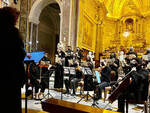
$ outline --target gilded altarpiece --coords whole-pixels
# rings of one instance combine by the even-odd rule
[[[146,17],[145,21],[145,25],[144,25],[146,30],[145,34],[146,40],[146,44],[147,48],[150,48],[150,16]]]
[[[117,47],[117,42],[115,41],[119,38],[116,37],[116,30],[115,21],[111,20],[107,19],[109,20],[104,20],[103,22],[102,31],[102,35],[103,39],[102,46],[103,55],[108,56],[109,56],[109,55],[112,51],[116,51]]]

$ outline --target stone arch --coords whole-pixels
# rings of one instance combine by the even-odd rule
[[[44,51],[49,54],[48,55],[52,62],[54,62],[55,50],[56,49],[55,45],[57,45],[58,41],[60,41],[60,35],[61,25],[60,19],[61,21],[62,15],[60,15],[62,7],[61,9],[60,5],[62,4],[56,0],[36,0],[32,6],[30,11],[28,19],[29,19],[29,35],[30,35],[28,39],[27,40],[29,46],[28,47],[30,52],[33,51]],[[42,12],[49,11],[51,10],[47,8],[53,5],[53,8],[55,8],[54,4],[57,4],[57,8],[59,9],[59,12],[55,12],[57,13],[57,17],[54,15],[54,19],[59,17],[59,21],[56,19],[58,21],[56,22],[54,22],[52,18],[51,23],[47,24],[47,26],[42,22],[46,21],[44,22],[49,22],[49,21],[42,19],[44,18],[43,15],[48,14],[48,16],[49,18],[49,14],[48,13],[44,13]],[[50,27],[49,25],[55,26],[57,30],[56,29],[57,33],[53,32],[53,36],[51,30],[49,34],[48,30],[49,31],[50,30],[49,27]],[[40,33],[43,31],[41,31],[43,24],[46,31],[46,32],[44,30],[44,33]],[[51,44],[52,43],[48,43],[53,41],[55,43]],[[45,17],[46,19],[47,17],[47,16]],[[59,24],[57,22],[59,22],[60,22]],[[45,32],[46,34],[44,34]],[[50,49],[51,47],[51,51]],[[44,38],[43,36],[44,35]],[[55,35],[57,36],[54,36]],[[49,37],[51,38],[48,38]]]
[[[36,0],[31,9],[29,15],[29,22],[36,23],[34,24],[39,24],[39,18],[42,11],[47,5],[54,3],[58,3],[58,4],[60,8],[60,12],[62,10],[61,5],[61,3],[59,1],[55,0]]]

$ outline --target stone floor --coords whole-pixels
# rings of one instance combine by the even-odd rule
[[[112,104],[108,104],[108,101],[103,102],[105,101],[102,99],[103,100],[98,100],[96,105],[98,106],[96,107],[103,108],[115,111],[117,110],[117,101],[116,101]],[[37,101],[33,99],[28,99],[27,104],[27,108],[30,109],[38,110],[42,111],[41,105],[41,101]],[[141,112],[145,113],[143,111],[143,105],[139,105],[135,104],[136,105],[130,104],[129,103],[129,108],[128,112],[131,113],[143,113]],[[53,86],[54,86],[53,82],[54,84],[53,80],[51,80],[49,86],[50,84],[50,89],[49,91],[51,95],[48,96],[51,97],[58,99],[61,99],[61,92],[54,90]],[[62,99],[68,101],[77,103],[81,98],[81,96],[74,96],[63,94],[62,97]],[[87,105],[92,106],[93,101],[94,100],[89,97],[88,100],[84,99],[83,99],[78,103],[83,104]],[[22,99],[22,108],[25,108],[25,101],[26,100]],[[24,94],[25,90],[25,88],[22,88],[22,94]],[[90,91],[89,94],[92,95],[93,95],[93,91]],[[45,96],[48,92],[48,88],[45,92]],[[79,90],[77,90],[77,94],[80,94]],[[43,100],[48,98],[47,95]],[[88,93],[85,90],[84,94]],[[106,96],[109,97],[109,94]]]

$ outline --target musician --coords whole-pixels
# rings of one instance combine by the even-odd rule
[[[41,99],[41,96],[44,96],[45,89],[48,88],[49,84],[49,73],[50,73],[48,69],[48,64],[47,66],[44,64],[42,63],[45,62],[41,60],[39,63],[32,63],[30,66],[30,83],[34,88],[35,86],[35,98],[36,100]],[[40,89],[40,94],[39,92]]]
[[[124,110],[125,100],[131,99],[136,101],[138,102],[142,100],[146,100],[148,92],[148,74],[149,74],[148,70],[147,70],[143,68],[142,69],[142,65],[141,67],[142,63],[141,59],[137,58],[133,58],[135,59],[132,59],[131,63],[131,67],[136,67],[136,71],[133,71],[131,74],[130,82],[128,83],[131,83],[126,85],[129,85],[127,89],[123,89],[125,90],[119,94],[118,99],[118,112],[120,112],[124,113]]]
[[[55,66],[54,67],[55,71],[54,84],[54,88],[63,88],[63,81],[64,73],[64,69],[62,64],[60,60],[59,59],[56,63],[55,61]]]
[[[79,47],[76,48],[75,58],[79,63],[80,66],[81,60],[83,57],[82,53]]]
[[[94,55],[92,51],[89,51],[88,56],[87,54],[87,59],[88,67],[92,70],[94,66],[94,60],[93,62],[94,56]]]
[[[58,63],[64,66],[65,64],[65,53],[62,48],[58,48],[60,49],[57,49],[56,57],[55,58],[55,62],[58,62],[56,63],[60,62]]]
[[[52,63],[51,62],[51,61],[48,57],[48,53],[45,53],[44,57],[41,59],[42,62],[47,65]]]
[[[128,53],[126,54],[129,59],[136,58],[138,56],[136,52],[135,52],[133,47],[130,47]]]
[[[64,51],[64,46],[62,42],[59,42],[57,45],[57,52],[59,50]]]
[[[83,78],[82,73],[80,66],[79,66],[75,64],[73,65],[75,68],[75,74],[74,75],[70,74],[69,77],[69,79],[65,79],[64,83],[65,81],[65,85],[66,91],[62,94],[70,94],[69,88],[70,89],[74,90],[73,91],[73,95],[72,93],[73,96],[76,95],[76,90],[78,82],[80,82],[82,78]]]
[[[38,99],[39,88],[41,87],[40,84],[40,70],[37,64],[36,63],[32,63],[31,65],[30,63],[30,84],[33,85],[31,86],[35,88],[35,99]]]
[[[95,99],[97,100],[102,98],[102,91],[105,87],[110,86],[111,76],[111,68],[109,66],[111,62],[111,61],[108,60],[105,66],[103,62],[101,65],[103,66],[100,68],[100,74],[101,72],[100,76],[101,75],[100,77],[101,83],[96,86],[98,88],[97,97]]]
[[[40,86],[41,89],[39,95],[38,93],[38,98],[41,99],[40,95],[41,96],[44,96],[45,89],[50,87],[47,86],[49,86],[49,82],[50,72],[48,69],[48,67],[49,65],[46,66],[43,66],[39,68],[40,70],[41,76],[40,77],[40,84],[41,88]],[[41,63],[41,62],[40,61],[40,63]],[[40,64],[39,65],[40,67]],[[42,69],[40,69],[40,68],[41,68]]]
[[[114,81],[117,81],[118,79],[118,69],[120,65],[119,62],[119,60],[114,52],[113,51],[110,55],[111,64],[110,62],[109,66],[111,69],[111,70],[115,72]]]
[[[76,68],[76,75],[71,81],[71,85],[73,90],[73,94],[71,95],[76,95],[76,90],[78,82],[80,82],[83,77],[82,73],[81,68],[82,67],[78,66]]]
[[[150,48],[147,48],[145,56],[146,54],[147,56],[147,61],[150,62]]]
[[[66,51],[64,52],[66,53],[65,56],[66,54],[65,59],[65,66],[69,66],[73,63],[71,62],[73,59],[73,51],[71,50],[71,46],[68,46]]]

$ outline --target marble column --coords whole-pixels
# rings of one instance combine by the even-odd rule
[[[33,24],[35,24],[31,22],[30,25],[31,26],[30,31],[30,36],[28,44],[29,44],[29,52],[33,51],[32,50],[32,48],[33,40],[32,42],[33,36]]]
[[[29,52],[36,51],[38,50],[38,24],[36,24],[32,22],[30,24],[30,34],[29,32],[30,36],[28,42],[29,48]]]

